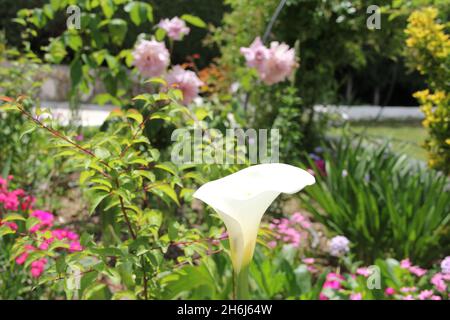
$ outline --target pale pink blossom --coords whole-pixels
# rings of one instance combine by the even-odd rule
[[[308,264],[312,264],[316,261],[315,260],[314,258],[305,258],[301,261],[303,261],[303,263]]]
[[[190,28],[186,26],[186,25],[185,21],[177,17],[173,17],[172,19],[163,19],[159,22],[158,26],[162,29],[165,30],[169,38],[173,40],[180,40],[182,39],[184,35],[186,35],[190,32]]]
[[[350,300],[362,300],[362,294],[360,293],[352,293],[350,296]]]
[[[424,290],[420,292],[418,296],[419,300],[425,300],[433,296],[433,291],[431,290]]]
[[[417,266],[411,266],[409,269],[410,272],[419,277],[420,277],[424,276],[427,272],[427,270],[419,267]]]
[[[404,293],[413,292],[417,291],[417,288],[415,287],[403,287],[399,290]]]
[[[255,68],[258,72],[261,79],[265,84],[270,85],[283,81],[290,75],[296,66],[295,55],[295,50],[284,43],[274,42],[271,43],[269,49],[264,45],[258,36],[249,47],[241,47],[240,52],[244,55],[248,67]]]
[[[144,77],[154,77],[159,76],[164,73],[167,67],[170,63],[170,55],[168,50],[163,42],[159,42],[155,40],[141,40],[137,45],[134,50],[132,54],[134,59],[133,64],[139,71]]]
[[[357,269],[356,272],[359,275],[361,275],[365,277],[369,277],[371,275],[371,271],[367,268],[365,267],[361,267]]]
[[[269,58],[264,65],[264,69],[260,71],[260,76],[262,81],[267,84],[270,85],[283,81],[291,74],[294,69],[296,65],[295,56],[295,50],[284,43],[272,42],[270,48],[270,53]]]
[[[269,58],[270,54],[270,50],[264,46],[259,36],[253,42],[248,48],[244,47],[240,47],[240,51],[244,56],[248,67],[257,69],[258,71],[262,71],[265,67],[265,63]]]
[[[180,65],[175,65],[171,70],[166,77],[167,84],[170,86],[175,87],[181,90],[183,94],[183,104],[189,104],[192,100],[198,96],[199,92],[199,88],[204,84],[197,76],[193,71],[183,69]]]
[[[440,273],[436,273],[432,278],[430,282],[434,285],[435,289],[440,292],[445,292],[447,289],[447,283],[446,285],[443,275]]]

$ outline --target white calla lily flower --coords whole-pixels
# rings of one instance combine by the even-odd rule
[[[293,194],[307,186],[315,183],[315,178],[306,171],[290,165],[278,163],[271,163],[252,166],[220,179],[206,183],[197,190],[193,196],[214,208],[224,222],[228,231],[230,242],[232,264],[237,274],[247,267],[251,261],[255,247],[259,226],[264,213],[275,199],[282,193]]]

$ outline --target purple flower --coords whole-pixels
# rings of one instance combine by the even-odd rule
[[[442,273],[446,274],[450,274],[450,256],[447,256],[443,261],[442,259],[441,266],[440,264],[442,271]]]
[[[332,256],[340,257],[344,255],[350,251],[349,247],[350,241],[344,236],[334,236],[329,242],[329,251]]]

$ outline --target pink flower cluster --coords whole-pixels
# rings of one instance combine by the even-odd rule
[[[269,49],[264,45],[258,36],[248,48],[243,47],[239,50],[245,57],[248,67],[255,68],[258,72],[261,79],[265,84],[270,85],[283,81],[290,75],[296,66],[295,55],[295,50],[284,43],[275,42],[271,42]]]
[[[167,74],[166,79],[168,86],[176,87],[182,91],[183,95],[183,103],[188,104],[193,101],[194,98],[198,96],[199,92],[199,88],[204,84],[197,76],[193,71],[183,69],[181,66],[177,65],[172,67],[171,71]]]
[[[0,178],[0,209],[3,207],[4,210],[12,211],[16,211],[20,210],[25,211],[29,209],[34,203],[35,199],[32,197],[27,195],[23,189],[17,189],[12,191],[8,191],[8,181],[10,181],[14,178],[10,175],[7,180]]]
[[[170,63],[170,54],[163,42],[159,42],[155,40],[141,40],[135,48],[132,54],[134,59],[133,64],[144,77],[154,77],[161,76],[166,73],[166,70]],[[189,104],[199,95],[200,87],[204,84],[193,71],[186,70],[179,65],[175,65],[165,76],[168,87],[175,87],[181,90],[183,94],[183,104]],[[185,26],[184,21],[175,17],[171,20],[166,19],[161,21],[160,25],[163,29],[167,28],[169,36],[177,38],[180,32],[186,34],[186,30],[179,26],[179,21],[181,21],[188,32],[190,29]],[[174,21],[174,19],[179,19]]]
[[[405,259],[400,262],[401,269],[402,268],[408,270],[413,274],[417,276],[417,277],[421,277],[425,275],[427,272],[427,270],[419,267],[417,266],[412,265],[410,259]]]
[[[83,249],[79,241],[79,235],[66,228],[62,229],[53,228],[55,219],[53,214],[42,210],[33,210],[34,198],[26,194],[21,188],[13,191],[8,191],[8,182],[0,177],[0,212],[18,211],[20,209],[26,214],[37,219],[36,223],[26,231],[29,233],[32,243],[28,243],[23,246],[22,251],[15,260],[18,265],[24,265],[32,252],[48,250],[51,244],[57,241],[61,242],[58,247],[66,248],[70,252],[82,251]],[[47,258],[41,258],[30,262],[30,272],[33,277],[38,278],[43,273],[48,262]],[[5,224],[15,232],[19,230],[19,226],[13,222],[8,222],[2,223],[0,215],[0,225]],[[7,179],[12,181],[12,176]]]
[[[183,36],[189,34],[190,30],[190,28],[186,26],[186,25],[185,21],[177,17],[173,17],[172,19],[162,19],[157,26],[166,31],[168,37],[175,41],[182,40]]]
[[[51,213],[39,210],[35,210],[29,215],[37,218],[39,222],[28,230],[34,235],[33,239],[37,242],[35,246],[28,244],[24,246],[24,250],[16,259],[16,263],[20,265],[25,263],[30,253],[38,250],[45,251],[49,249],[50,245],[56,241],[60,241],[62,245],[67,245],[69,253],[70,252],[82,251],[83,249],[80,243],[78,234],[66,228],[62,229],[51,229],[53,226],[54,217]],[[31,275],[37,278],[42,274],[48,261],[44,258],[31,262]]]
[[[284,243],[293,245],[295,247],[299,247],[303,241],[308,237],[308,233],[304,230],[311,228],[311,223],[309,219],[305,216],[298,212],[292,215],[289,219],[285,218],[277,219],[273,219],[268,227],[276,233],[275,238],[282,241]],[[275,247],[278,243],[276,241],[272,241],[267,244],[271,247]]]
[[[450,282],[450,274],[446,273],[436,273],[431,279],[431,284],[433,284],[435,289],[440,292],[444,294],[447,290],[447,282]]]
[[[327,274],[326,279],[322,287],[322,290],[326,289],[330,289],[334,291],[339,291],[343,289],[343,283],[345,279],[342,275],[332,272],[331,272]],[[329,297],[322,291],[319,295],[319,300],[329,300]]]

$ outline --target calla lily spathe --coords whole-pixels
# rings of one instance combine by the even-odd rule
[[[290,165],[278,163],[271,163],[252,166],[220,179],[206,183],[197,190],[193,196],[214,208],[226,225],[230,241],[232,264],[237,274],[251,262],[256,242],[260,222],[264,213],[274,200],[282,193],[293,194],[307,186],[315,183],[314,177],[306,171]]]

